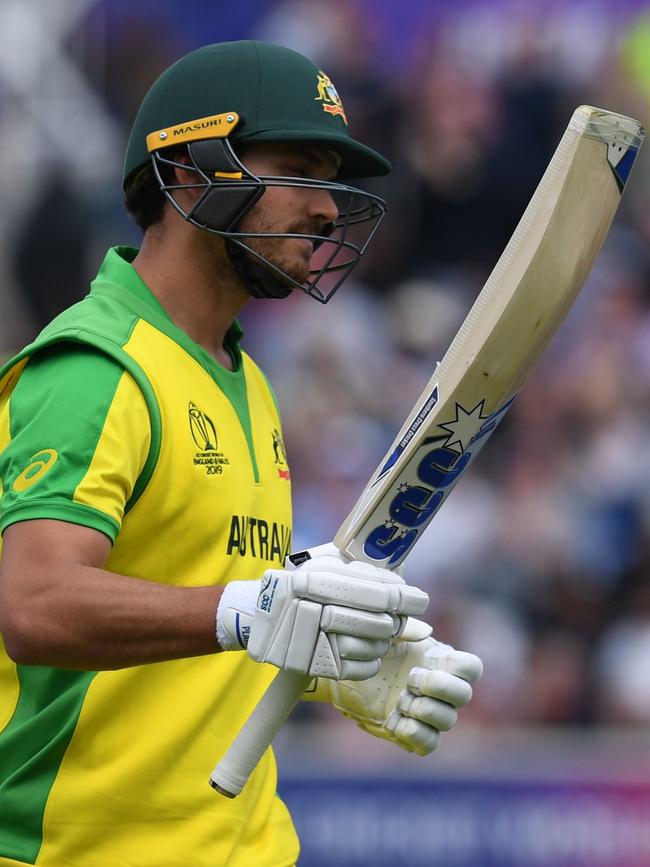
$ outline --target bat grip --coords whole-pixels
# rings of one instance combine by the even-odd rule
[[[212,788],[226,797],[233,798],[240,794],[254,769],[310,683],[312,678],[308,675],[280,670],[249,717],[226,753],[214,769],[209,781]]]

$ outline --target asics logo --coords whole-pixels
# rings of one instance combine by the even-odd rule
[[[23,470],[13,483],[13,490],[19,493],[25,491],[41,479],[54,465],[58,458],[58,452],[53,449],[43,449],[32,455],[30,464]]]

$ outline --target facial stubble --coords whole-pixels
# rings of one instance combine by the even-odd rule
[[[313,225],[295,224],[282,231],[270,221],[267,215],[252,213],[242,221],[239,231],[243,233],[256,233],[244,238],[245,243],[256,253],[284,272],[293,280],[300,284],[304,284],[309,280],[311,271],[310,265],[313,249],[313,241],[311,237],[304,238],[260,237],[259,235],[282,232],[307,236],[318,235],[322,230],[322,225]]]

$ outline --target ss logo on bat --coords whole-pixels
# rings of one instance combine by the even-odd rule
[[[415,542],[421,527],[440,506],[446,495],[446,490],[466,468],[472,456],[469,450],[461,453],[439,446],[424,455],[417,467],[417,477],[424,485],[402,486],[389,505],[389,519],[383,524],[371,531],[364,543],[364,553],[375,560],[383,560],[389,557],[388,565],[392,565],[404,556]]]

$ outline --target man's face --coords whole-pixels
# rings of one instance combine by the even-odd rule
[[[321,234],[325,226],[337,218],[338,210],[330,193],[324,189],[301,187],[268,186],[262,197],[240,223],[237,231],[246,232]],[[337,158],[325,149],[293,143],[260,143],[248,145],[240,158],[251,172],[259,176],[276,176],[328,180],[332,180],[337,176]],[[247,245],[301,284],[309,279],[313,244],[308,239],[258,238],[245,238]]]

